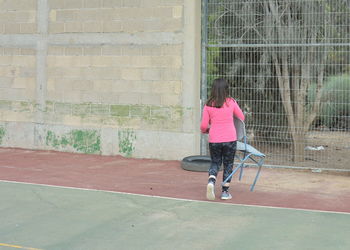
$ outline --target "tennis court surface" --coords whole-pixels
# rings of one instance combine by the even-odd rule
[[[253,193],[248,190],[256,169],[247,169],[242,181],[233,180],[231,191],[234,199],[223,202],[218,199],[213,202],[205,201],[206,173],[182,171],[179,161],[163,161],[62,153],[47,151],[36,151],[1,148],[0,153],[0,249],[170,249],[350,249],[350,239],[348,235],[350,221],[350,176],[287,170],[264,169]],[[221,193],[217,185],[217,196]]]

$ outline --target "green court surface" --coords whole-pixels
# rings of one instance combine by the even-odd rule
[[[101,191],[66,188],[40,185],[6,182],[0,182],[0,195],[1,199],[0,208],[0,249],[24,249],[73,250],[77,249],[88,250],[145,249],[255,249],[318,249],[350,249],[349,227],[350,223],[350,214],[248,206],[237,205],[214,202],[206,202],[183,200]]]

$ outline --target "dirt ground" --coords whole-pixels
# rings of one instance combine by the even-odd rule
[[[334,169],[350,170],[350,132],[326,131],[310,131],[307,135],[305,148],[307,147],[310,149],[305,149],[305,161],[301,162],[292,162],[291,149],[282,147],[279,145],[261,147],[257,146],[261,151],[267,155],[265,164],[285,166],[295,166],[309,168]]]

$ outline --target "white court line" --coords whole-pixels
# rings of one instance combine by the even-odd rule
[[[108,193],[137,196],[144,197],[150,197],[164,199],[180,201],[196,202],[200,203],[215,204],[219,204],[233,206],[239,206],[257,208],[266,208],[297,211],[314,212],[324,213],[337,214],[341,214],[350,215],[350,212],[341,212],[310,209],[291,208],[285,207],[266,206],[260,205],[252,205],[236,203],[217,202],[209,201],[196,200],[180,198],[176,198],[163,196],[152,195],[138,194],[125,192],[94,189],[74,187],[67,186],[63,186],[44,184],[25,182],[14,181],[4,180],[0,180],[0,182],[18,184],[30,185],[48,187],[66,189],[89,191]]]

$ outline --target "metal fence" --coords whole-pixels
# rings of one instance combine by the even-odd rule
[[[249,142],[267,155],[266,164],[284,166],[292,166],[318,168],[350,169],[350,1],[345,0],[202,0],[202,82],[201,95],[202,105],[207,100],[212,80],[218,77],[223,77],[229,80],[231,94],[246,113]],[[205,136],[202,140],[202,153],[207,153]]]

